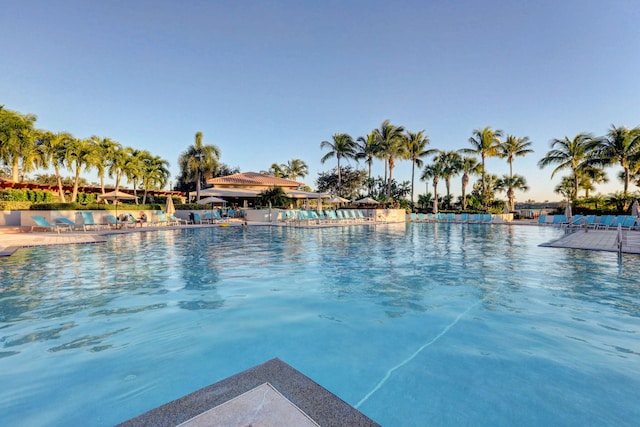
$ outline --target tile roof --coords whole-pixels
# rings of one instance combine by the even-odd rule
[[[216,178],[208,179],[206,183],[216,186],[262,186],[266,187],[275,186],[296,188],[305,185],[296,181],[252,172],[245,172]]]

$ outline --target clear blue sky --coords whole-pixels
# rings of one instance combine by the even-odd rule
[[[467,147],[473,129],[489,126],[517,136],[530,136],[535,153],[515,160],[515,172],[526,176],[531,191],[517,194],[518,200],[560,200],[552,190],[559,180],[550,178],[551,169],[538,170],[537,162],[549,149],[549,140],[584,132],[604,135],[611,125],[640,126],[640,4],[637,0],[447,1],[63,1],[3,0],[0,16],[3,43],[0,58],[0,102],[5,108],[38,115],[37,126],[54,131],[69,131],[77,137],[107,136],[126,146],[147,150],[168,160],[175,180],[178,155],[194,141],[195,131],[203,131],[205,143],[221,147],[221,161],[244,171],[266,170],[273,162],[282,163],[297,157],[309,164],[310,174],[303,180],[313,188],[318,173],[335,167],[335,160],[321,165],[320,142],[341,131],[356,137],[367,134],[386,118],[412,131],[425,130],[433,148],[449,150]],[[509,172],[505,160],[493,159],[487,163],[488,172],[500,175]],[[620,168],[609,168],[610,185],[597,187],[604,194],[621,189],[615,177]],[[411,162],[399,162],[393,174],[401,180],[410,179]],[[373,172],[382,176],[384,168],[379,162]],[[453,183],[454,194],[459,195],[459,177]],[[423,193],[424,182],[416,186]]]

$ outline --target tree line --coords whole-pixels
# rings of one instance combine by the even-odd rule
[[[416,167],[421,170],[420,179],[433,184],[433,194],[420,195],[418,204],[425,206],[430,202],[435,205],[441,201],[449,209],[453,208],[451,193],[451,179],[461,175],[461,194],[457,206],[464,210],[469,206],[475,209],[487,209],[495,204],[496,192],[505,191],[507,198],[507,206],[511,211],[515,210],[515,192],[529,190],[525,177],[514,173],[514,159],[532,153],[532,143],[528,136],[505,135],[504,131],[485,127],[474,130],[468,140],[470,147],[454,150],[428,149],[430,141],[424,130],[412,132],[385,119],[380,126],[366,135],[355,139],[347,133],[335,133],[331,140],[322,141],[319,148],[329,150],[321,159],[322,163],[334,157],[337,162],[337,194],[347,196],[342,190],[341,161],[352,159],[365,162],[368,168],[367,182],[369,195],[373,195],[375,179],[371,177],[372,162],[379,160],[384,162],[386,191],[381,201],[392,201],[393,173],[397,160],[411,161],[412,167],[410,189],[412,208]],[[628,198],[630,182],[640,182],[640,128],[617,127],[612,125],[608,134],[598,137],[582,132],[573,138],[554,139],[550,142],[551,148],[538,163],[539,167],[555,166],[551,176],[566,169],[569,173],[554,190],[569,200],[576,201],[580,189],[585,190],[586,196],[596,183],[608,182],[604,168],[618,163],[623,169],[619,176],[623,184],[622,198]],[[486,171],[486,160],[491,157],[505,158],[509,166],[509,173],[499,177]],[[441,199],[438,195],[438,185],[443,180],[447,194]],[[472,175],[480,177],[468,195],[467,189]],[[425,164],[424,159],[430,157],[431,161]]]

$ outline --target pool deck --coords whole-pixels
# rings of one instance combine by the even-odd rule
[[[144,426],[165,427],[210,427],[217,426],[224,427],[272,427],[291,426],[306,427],[331,426],[378,427],[378,424],[313,381],[282,361],[276,358],[161,406],[122,423],[117,427],[140,427]]]

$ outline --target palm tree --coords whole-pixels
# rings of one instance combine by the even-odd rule
[[[74,184],[71,198],[71,202],[75,202],[77,197],[80,177],[83,170],[89,170],[95,162],[94,158],[96,154],[89,139],[70,138],[65,146],[64,153],[64,162],[69,169],[74,173]]]
[[[148,190],[153,189],[160,189],[165,186],[170,175],[168,168],[170,164],[159,156],[150,155],[143,158],[143,167],[142,184],[144,191],[143,199],[142,203],[145,204]]]
[[[102,138],[94,135],[90,139],[92,142],[96,151],[95,161],[93,165],[96,168],[98,177],[100,178],[101,194],[105,194],[105,175],[116,149],[122,148],[120,144],[106,137]]]
[[[380,147],[373,133],[369,133],[365,137],[361,136],[357,138],[356,160],[364,159],[368,167],[368,174],[367,178],[369,183],[369,194],[372,194],[372,179],[371,181],[372,167],[374,158],[377,158],[380,152]]]
[[[437,186],[439,182],[439,178],[443,176],[443,164],[439,162],[435,162],[424,166],[423,172],[421,176],[421,180],[425,180],[432,179],[432,183],[434,191],[433,202],[433,213],[437,213],[438,208],[437,207],[438,199]]]
[[[131,149],[129,153],[129,157],[124,173],[128,181],[132,183],[134,196],[136,196],[136,204],[138,204],[137,191],[139,184],[143,179],[145,171],[145,159],[151,158],[151,153],[146,150]]]
[[[451,199],[450,193],[451,178],[459,173],[461,168],[462,158],[458,152],[454,151],[439,151],[439,154],[434,159],[435,163],[441,164],[441,176],[445,179],[446,191],[446,199],[449,203]]]
[[[268,170],[261,170],[260,173],[264,175],[268,175],[280,178],[284,178],[285,177],[285,173],[283,170],[283,165],[276,163],[272,163],[272,164]]]
[[[640,128],[630,129],[626,127],[615,127],[613,124],[606,136],[602,138],[594,139],[593,144],[593,156],[598,165],[605,166],[611,165],[617,162],[623,168],[624,176],[623,180],[624,184],[623,193],[627,194],[631,176],[631,169],[634,162],[640,155]]]
[[[466,193],[466,188],[468,184],[471,175],[476,175],[480,174],[482,169],[481,164],[478,163],[477,159],[473,157],[468,157],[466,156],[462,158],[460,165],[460,170],[462,173],[461,189],[462,209],[466,210],[467,206]]]
[[[405,144],[404,127],[392,125],[389,119],[387,119],[382,122],[380,128],[373,130],[374,137],[380,147],[380,151],[381,155],[385,156],[387,165],[388,165],[389,175],[387,183],[387,192],[386,197],[389,201],[391,192],[391,184],[393,177],[393,170],[395,166],[395,162],[396,158],[403,159],[407,156],[405,148]]]
[[[129,157],[130,159],[132,148],[119,146],[113,151],[112,156],[109,160],[109,164],[108,173],[110,178],[115,178],[115,190],[118,191],[120,187],[120,183],[125,176],[128,169]]]
[[[186,151],[182,153],[179,159],[179,164],[182,171],[183,182],[195,182],[196,192],[196,202],[200,197],[201,182],[204,176],[212,173],[217,168],[220,156],[220,149],[214,145],[204,145],[202,141],[202,132],[196,132],[194,145],[188,147]]]
[[[30,114],[23,115],[10,110],[3,109],[0,109],[0,160],[6,164],[11,166],[12,172],[11,171],[12,180],[16,182],[20,181],[20,165],[24,174],[32,170],[35,158],[39,154],[35,148],[34,137],[35,137],[34,124],[37,116]]]
[[[426,146],[430,143],[428,136],[424,134],[424,130],[415,133],[411,132],[407,132],[405,141],[407,156],[412,162],[411,183],[411,206],[414,207],[413,195],[414,197],[414,175],[415,167],[422,168],[423,164],[422,158],[432,154],[437,150],[426,150]]]
[[[590,191],[595,189],[594,184],[604,183],[608,182],[608,178],[606,174],[603,169],[597,167],[591,166],[586,166],[582,171],[581,175],[579,178],[579,185],[585,192],[585,197],[589,199]]]
[[[283,169],[285,173],[286,178],[295,180],[298,177],[304,178],[309,172],[307,164],[303,160],[299,159],[293,159],[288,161],[286,165],[283,165]]]
[[[59,201],[64,202],[65,200],[62,177],[60,169],[64,164],[64,152],[66,145],[70,144],[73,137],[71,134],[63,132],[59,133],[55,133],[48,131],[38,131],[36,138],[36,146],[39,153],[39,159],[40,165],[44,167],[53,166],[57,184]]]
[[[591,166],[589,162],[590,152],[594,146],[592,135],[584,133],[578,133],[572,140],[565,136],[565,139],[553,139],[551,142],[551,149],[537,164],[541,168],[551,165],[557,165],[550,176],[552,177],[559,171],[565,169],[569,169],[571,173],[573,181],[573,193],[570,199],[576,199],[579,187],[579,179],[585,169]]]
[[[534,152],[530,147],[532,143],[527,136],[519,138],[512,135],[508,135],[505,140],[498,145],[498,157],[506,158],[509,165],[509,176],[513,177],[513,161],[515,157],[522,156]]]
[[[498,148],[500,145],[500,138],[502,135],[502,130],[494,130],[489,127],[486,127],[482,129],[475,129],[473,132],[473,136],[468,139],[473,148],[469,149],[461,149],[460,152],[466,154],[473,154],[480,155],[482,168],[481,175],[481,193],[484,198],[487,189],[485,161],[487,157],[493,157],[499,154]]]
[[[321,158],[321,163],[325,163],[329,159],[335,156],[337,160],[338,192],[340,192],[341,184],[341,173],[340,160],[341,158],[350,159],[356,159],[356,144],[351,136],[345,133],[337,133],[332,136],[332,141],[321,141],[320,148],[322,149],[326,147],[331,150]]]
[[[500,190],[505,190],[507,195],[508,201],[508,207],[511,212],[515,211],[515,190],[523,191],[527,191],[530,189],[527,185],[526,180],[523,176],[517,175],[505,175],[498,180],[496,187]]]

